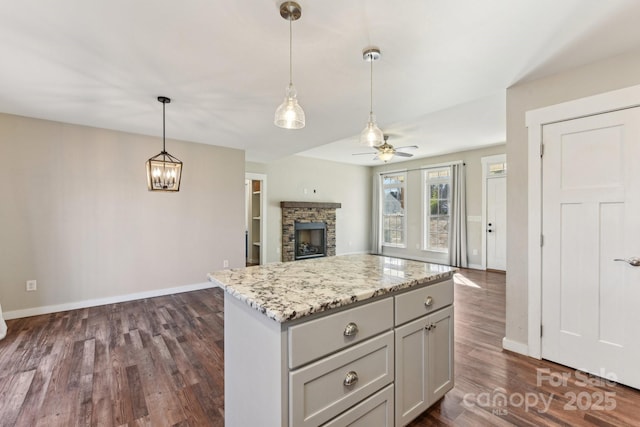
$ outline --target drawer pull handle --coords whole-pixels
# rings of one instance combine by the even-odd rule
[[[358,375],[355,371],[351,371],[346,374],[343,384],[346,386],[351,386],[357,383],[358,379]]]
[[[358,327],[356,323],[351,322],[346,325],[343,334],[348,337],[351,336],[355,336],[358,332],[359,331]]]
[[[433,297],[429,296],[425,299],[424,303],[425,307],[429,308],[429,307],[433,305]]]
[[[426,324],[424,329],[428,331],[432,331],[431,330],[436,328],[437,325],[433,323],[431,323],[427,325]]]

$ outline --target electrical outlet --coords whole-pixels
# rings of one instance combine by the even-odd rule
[[[473,249],[473,255],[478,255],[478,250],[477,249]]]
[[[223,260],[223,268],[228,268],[229,266],[229,261],[227,260]]]
[[[35,280],[30,280],[26,281],[26,291],[37,291],[37,281]]]

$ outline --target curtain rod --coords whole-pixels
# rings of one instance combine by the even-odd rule
[[[453,162],[449,162],[431,165],[421,167],[417,168],[407,169],[398,170],[384,171],[379,172],[379,175],[386,174],[390,174],[403,172],[418,171],[441,168],[446,166],[450,166],[460,164],[466,167],[466,163],[462,161],[455,161]]]

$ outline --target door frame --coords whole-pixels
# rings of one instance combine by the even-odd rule
[[[640,106],[640,85],[630,87],[570,101],[526,112],[525,120],[528,131],[528,291],[528,344],[518,351],[541,360],[542,280],[542,150],[542,130],[544,125]]]
[[[250,173],[246,172],[245,175],[245,180],[254,180],[261,181],[260,196],[261,203],[260,210],[261,235],[260,238],[260,265],[266,264],[267,242],[267,175],[265,174]],[[245,215],[247,214],[245,205]]]
[[[482,247],[481,262],[481,266],[482,270],[486,270],[487,266],[487,210],[487,181],[489,178],[489,171],[488,169],[490,164],[502,162],[507,162],[507,154],[500,154],[498,155],[486,156],[481,158],[482,168],[482,209],[481,222],[482,236],[481,243]],[[503,175],[506,177],[509,173],[507,168],[507,174]]]

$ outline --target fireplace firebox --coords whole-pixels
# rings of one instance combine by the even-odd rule
[[[295,222],[295,260],[322,257],[327,256],[327,225],[323,222]]]

